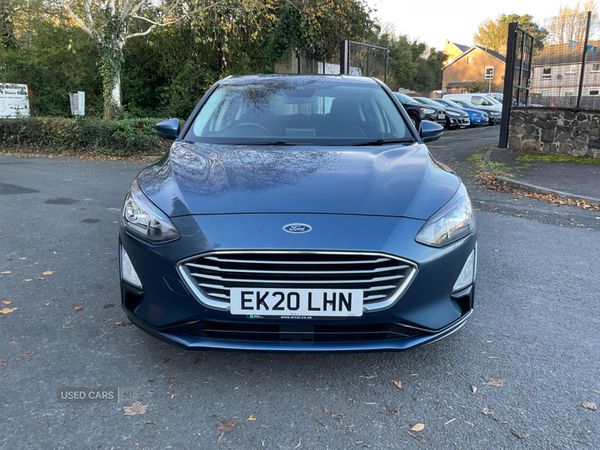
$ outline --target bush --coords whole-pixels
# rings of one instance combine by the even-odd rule
[[[32,117],[19,119],[0,119],[0,147],[6,149],[14,149],[48,153],[94,153],[112,156],[154,155],[161,154],[168,149],[168,143],[158,138],[153,126],[162,119],[127,119],[116,121],[105,121],[97,119],[77,118]]]

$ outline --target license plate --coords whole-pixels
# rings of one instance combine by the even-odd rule
[[[362,290],[302,289],[274,289],[232,288],[230,292],[230,312],[234,315],[286,316],[320,316],[333,317],[362,316],[363,310],[363,294]]]
[[[438,117],[438,119],[443,119],[445,118],[445,114],[439,114]]]

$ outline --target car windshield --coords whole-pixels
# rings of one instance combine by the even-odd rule
[[[394,93],[394,94],[398,99],[401,103],[406,104],[413,104],[417,105],[420,103],[419,102],[412,98],[404,94],[398,93]]]
[[[465,107],[455,102],[448,100],[444,100],[444,104],[447,104],[449,106],[461,109]]]
[[[425,98],[419,97],[417,98],[416,98],[419,102],[423,103],[437,107],[440,107],[440,104],[437,103],[433,100]]]
[[[492,103],[497,104],[501,104],[501,103],[495,96],[489,95],[488,94],[487,99],[489,99]]]
[[[480,109],[480,107],[476,106],[473,104],[467,101],[463,100],[457,100],[456,102],[463,106],[464,107],[476,109]]]
[[[256,79],[256,81],[242,84],[224,83],[217,88],[202,107],[185,137],[186,141],[223,144],[299,145],[303,144],[340,145],[366,144],[370,142],[414,140],[400,112],[390,97],[378,84],[356,83],[341,83],[336,80],[314,78],[310,80],[289,77],[289,79],[276,78]]]

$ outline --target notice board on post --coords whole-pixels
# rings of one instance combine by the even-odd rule
[[[0,83],[0,118],[14,118],[29,117],[30,111],[29,107],[28,88],[26,84]]]

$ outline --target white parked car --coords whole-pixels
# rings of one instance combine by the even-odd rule
[[[443,96],[443,99],[456,100],[463,100],[471,103],[479,108],[502,110],[502,104],[496,101],[490,97],[486,94],[480,93],[466,93],[462,94],[447,94]]]

